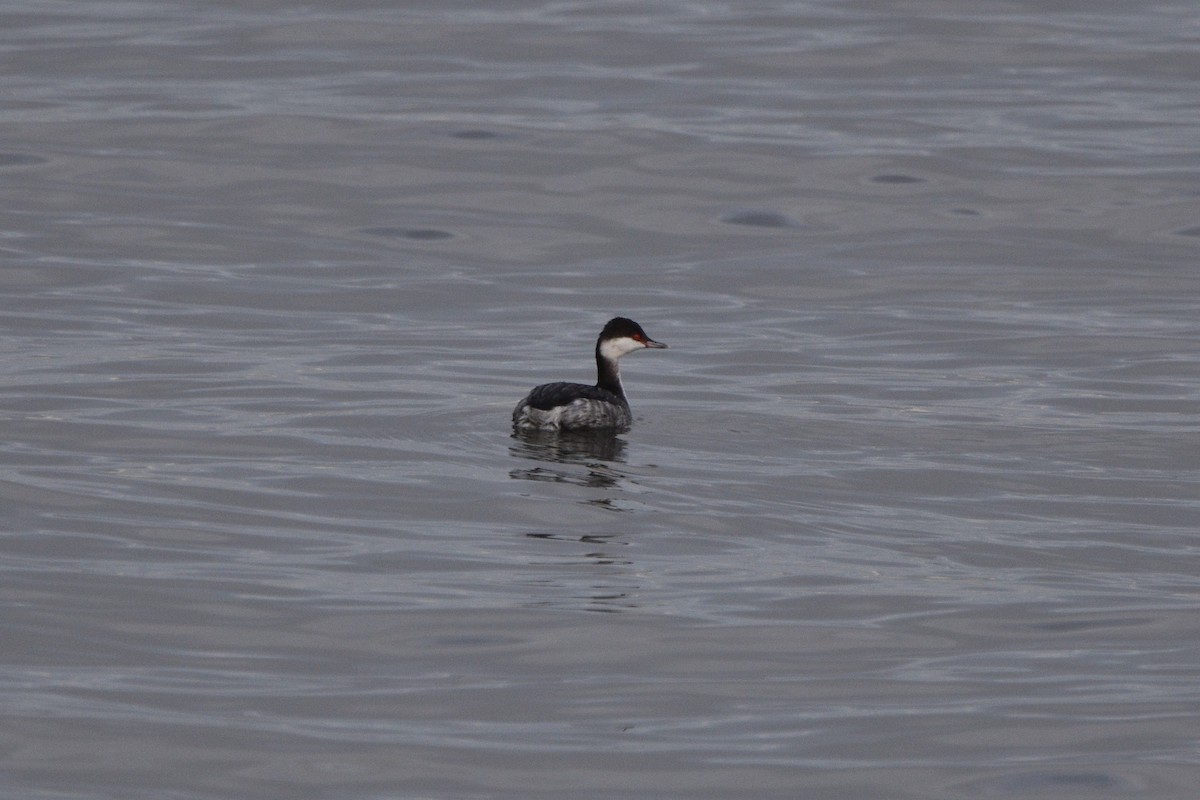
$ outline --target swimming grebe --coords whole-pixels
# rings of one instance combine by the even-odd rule
[[[605,325],[596,342],[597,383],[593,386],[575,383],[559,382],[536,386],[513,410],[513,426],[518,429],[538,429],[577,430],[610,429],[622,432],[631,425],[632,415],[620,381],[617,360],[627,353],[646,348],[665,349],[666,345],[649,338],[637,322],[618,316]]]

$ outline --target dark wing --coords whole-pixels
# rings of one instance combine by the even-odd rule
[[[587,399],[605,401],[621,405],[621,399],[613,393],[595,386],[566,382],[558,382],[541,385],[533,389],[527,397],[520,403],[543,411],[567,404],[576,399],[582,398]]]

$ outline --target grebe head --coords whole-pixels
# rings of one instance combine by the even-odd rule
[[[597,341],[597,354],[607,360],[614,361],[627,353],[646,348],[665,349],[667,345],[651,339],[637,322],[623,317],[615,317],[606,324]]]

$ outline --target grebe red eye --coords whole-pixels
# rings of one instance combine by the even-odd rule
[[[645,337],[641,334],[635,334],[631,337],[636,341],[641,342],[645,342]]]

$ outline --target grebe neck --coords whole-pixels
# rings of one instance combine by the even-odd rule
[[[597,375],[597,386],[625,400],[625,397],[620,379],[617,360],[605,357],[601,352],[598,344],[596,351]]]

